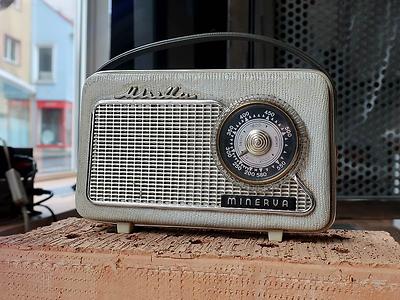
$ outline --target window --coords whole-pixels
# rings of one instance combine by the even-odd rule
[[[4,59],[9,62],[16,64],[20,63],[19,62],[19,61],[20,42],[19,41],[11,37],[6,35],[4,45],[5,45],[4,50]]]
[[[53,76],[53,48],[51,47],[45,46],[47,47],[39,47],[38,50],[38,75],[37,77],[38,81],[51,81],[54,79]]]
[[[61,129],[60,122],[62,113],[62,109],[42,109],[42,117],[41,140],[41,144],[46,145],[56,145],[60,144],[60,127]]]
[[[39,130],[37,132],[38,135],[36,148],[37,156],[37,163],[40,168],[44,168],[48,172],[54,172],[68,170],[71,162],[72,124],[72,102],[65,100],[43,100],[37,99],[37,125]]]
[[[38,167],[39,175],[49,176],[53,172],[56,177],[75,171],[76,165],[75,161],[78,99],[80,84],[79,73],[77,69],[80,47],[80,34],[78,30],[80,22],[80,7],[84,1],[73,0],[65,1],[52,1],[48,0],[32,1],[14,0],[13,4],[0,10],[0,137],[4,138],[10,147],[28,147],[33,149],[33,157]]]
[[[18,160],[19,165],[14,165],[20,172],[22,176],[26,176],[28,164],[33,159],[38,171],[35,187],[52,190],[55,195],[54,202],[46,203],[56,214],[73,209],[73,191],[71,187],[75,182],[78,112],[81,69],[84,64],[79,63],[81,47],[81,22],[83,22],[82,12],[87,1],[73,0],[64,1],[46,0],[0,0],[0,135],[10,147],[21,148],[16,151],[24,156]],[[30,171],[29,178],[25,177],[24,182],[28,198],[32,199],[32,184],[33,178]],[[3,215],[9,220],[16,220],[6,207]],[[9,201],[9,193],[2,194],[0,190],[0,200]],[[35,206],[34,217],[39,218],[40,209]],[[35,197],[33,201],[41,201],[43,197]],[[29,204],[29,210],[34,207]],[[5,174],[0,174],[1,179]],[[60,212],[57,207],[62,207]],[[4,153],[0,150],[0,156]],[[59,193],[60,188],[63,192]]]

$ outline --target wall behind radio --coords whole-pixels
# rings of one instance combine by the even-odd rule
[[[380,1],[305,1],[288,0],[275,2],[275,36],[305,50],[320,61],[327,69],[334,79],[338,90],[338,98],[336,114],[336,140],[339,154],[338,167],[339,174],[337,184],[339,195],[349,197],[385,197],[400,198],[400,74],[398,66],[400,62],[400,41],[398,37],[400,24],[400,2],[388,0]],[[299,67],[303,66],[294,57],[281,51],[276,51],[275,60],[278,66],[287,67]]]
[[[400,2],[392,0],[375,1],[309,0],[289,0],[273,1],[251,0],[247,1],[237,0],[213,1],[205,0],[171,1],[145,0],[113,0],[111,24],[111,57],[147,42],[188,34],[218,31],[238,31],[269,35],[301,48],[321,62],[333,76],[339,95],[336,112],[336,142],[338,149],[338,194],[341,198],[400,199],[400,73],[398,67],[400,60]],[[290,54],[257,45],[248,45],[242,42],[204,44],[170,50],[140,58],[134,63],[125,65],[121,68],[198,68],[273,67],[307,67]]]

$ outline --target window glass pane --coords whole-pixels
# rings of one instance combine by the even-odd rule
[[[52,49],[50,48],[45,48],[41,47],[43,48],[39,48],[39,72],[51,72],[52,66]]]
[[[65,133],[66,140],[67,141],[65,141],[67,145],[71,145],[72,141],[72,123],[73,121],[72,116],[72,112],[71,107],[67,108],[66,107],[65,115],[66,113],[65,125],[65,129],[66,135]]]
[[[62,109],[42,109],[41,126],[42,124],[41,133],[41,145],[57,145],[61,142],[60,137],[62,114]]]
[[[12,61],[16,60],[15,59],[15,43],[11,38],[10,40],[10,44],[9,42],[10,47],[9,52],[9,59]]]
[[[4,138],[9,145],[15,147],[28,147],[33,148],[34,158],[38,164],[39,174],[75,170],[75,166],[71,154],[75,149],[75,142],[72,137],[75,133],[74,123],[77,115],[75,93],[77,86],[75,44],[77,40],[76,33],[76,16],[77,0],[62,1],[56,0],[23,0],[0,10],[0,137]]]
[[[8,37],[4,37],[4,58],[7,58],[8,57],[9,47],[9,39]]]

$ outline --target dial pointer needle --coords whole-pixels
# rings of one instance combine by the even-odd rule
[[[248,151],[246,148],[245,150],[244,150],[240,153],[239,157],[241,157],[249,152]]]

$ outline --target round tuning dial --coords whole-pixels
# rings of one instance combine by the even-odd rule
[[[225,112],[221,118],[216,129],[216,153],[224,172],[230,177],[241,182],[253,185],[272,184],[283,179],[297,167],[301,157],[302,141],[304,141],[304,126],[297,114],[287,104],[271,99],[250,99],[239,102]]]

